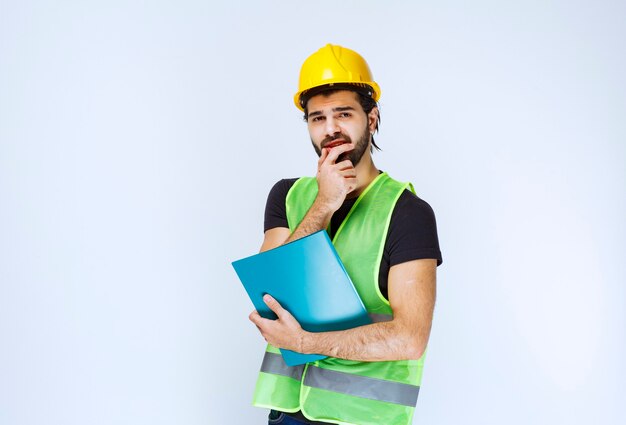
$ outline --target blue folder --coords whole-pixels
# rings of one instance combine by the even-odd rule
[[[287,310],[294,316],[305,330],[315,332],[342,330],[372,323],[367,312],[325,230],[321,230],[305,237],[267,251],[233,262],[233,266],[257,311],[263,318],[276,319],[275,315],[261,299],[266,294],[270,294]],[[316,354],[304,354],[282,349],[280,350],[287,365],[292,366],[322,359],[327,356]]]

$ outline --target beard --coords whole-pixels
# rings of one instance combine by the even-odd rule
[[[351,161],[355,168],[362,158],[369,145],[369,138],[370,136],[367,124],[362,134],[358,139],[353,150],[342,154],[337,158],[336,163],[340,162],[347,159]],[[321,142],[320,146],[325,146],[337,139],[342,139],[347,143],[351,143],[352,141],[348,135],[341,133],[337,133],[332,136],[327,137]],[[311,139],[312,144],[318,156],[321,157],[321,148],[317,146],[313,140]]]

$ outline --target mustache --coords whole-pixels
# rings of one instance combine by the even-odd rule
[[[341,139],[347,143],[351,143],[351,141],[350,137],[342,133],[337,133],[330,136],[329,136],[322,140],[320,144],[321,148],[325,147],[329,144],[339,139]]]

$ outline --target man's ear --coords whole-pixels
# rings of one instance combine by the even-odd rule
[[[371,134],[375,132],[378,122],[379,116],[379,112],[378,107],[373,107],[371,111],[368,114],[368,127]]]

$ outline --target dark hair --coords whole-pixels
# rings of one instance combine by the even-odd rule
[[[319,90],[312,89],[301,94],[301,101],[304,111],[303,121],[308,121],[308,100],[315,95],[320,94],[327,97],[339,91],[347,90],[355,92],[357,95],[359,103],[367,116],[372,111],[374,107],[378,107],[378,103],[371,96],[372,90],[369,86],[363,87],[352,85],[341,85],[337,84],[330,88]],[[369,151],[373,152],[373,149],[380,150],[379,146],[375,143],[373,134],[371,139],[372,145]],[[375,132],[379,132],[379,124],[381,120],[380,115],[380,109],[378,109],[377,114],[378,115],[377,119]]]

